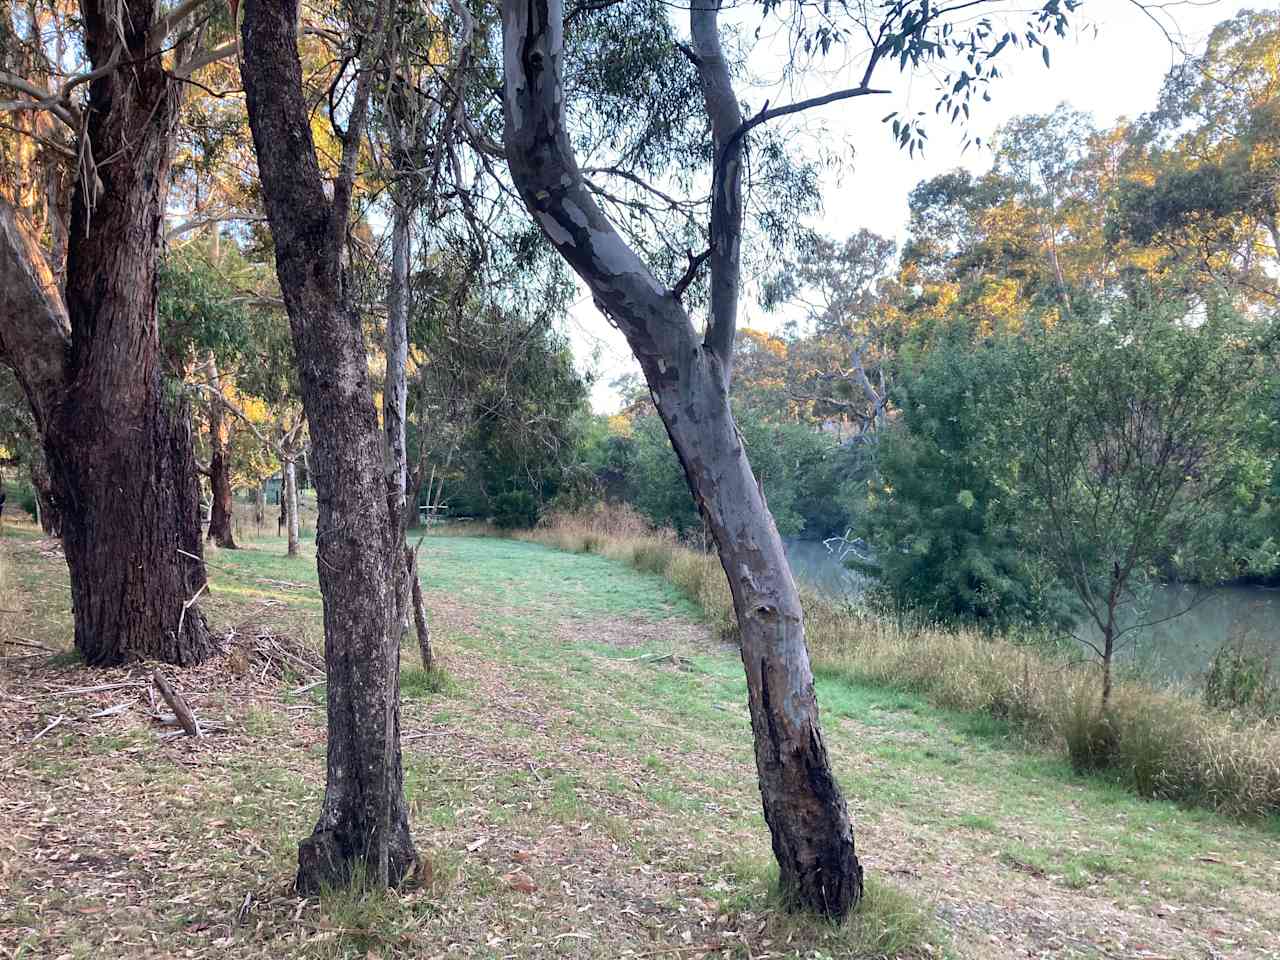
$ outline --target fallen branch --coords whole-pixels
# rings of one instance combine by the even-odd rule
[[[90,716],[86,719],[98,719],[121,714],[130,708],[131,704],[127,702],[123,702],[88,715]]]
[[[154,684],[170,707],[187,735],[198,738],[202,736],[198,722],[187,704],[170,685],[160,670],[156,669],[153,673]]]
[[[5,638],[1,643],[36,648],[52,653],[56,651],[40,643],[20,637]]]
[[[296,688],[289,692],[294,695],[299,695],[326,683],[328,679],[320,679]]]
[[[33,736],[30,742],[34,742],[64,722],[68,717],[59,715],[45,727]]]

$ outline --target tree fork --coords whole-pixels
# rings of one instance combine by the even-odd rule
[[[563,0],[503,0],[505,145],[512,176],[533,218],[625,335],[639,362],[694,495],[706,510],[731,590],[741,634],[762,801],[783,883],[795,905],[840,920],[862,897],[862,869],[855,852],[851,823],[822,740],[799,599],[778,532],[753,474],[728,402],[736,322],[741,233],[742,120],[718,37],[717,0],[695,0],[690,12],[694,51],[716,147],[711,222],[711,322],[701,343],[675,292],[664,289],[595,203],[574,157],[565,123],[563,88]]]

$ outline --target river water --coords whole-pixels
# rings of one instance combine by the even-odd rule
[[[1195,683],[1202,679],[1217,652],[1227,644],[1273,659],[1273,666],[1280,671],[1280,588],[1230,585],[1204,590],[1173,584],[1154,587],[1147,598],[1130,612],[1126,625],[1136,622],[1133,617],[1154,625],[1142,627],[1124,636],[1118,657],[1137,665],[1152,678]],[[830,596],[855,597],[866,587],[867,579],[843,567],[821,542],[788,538],[785,546],[796,579]],[[1100,634],[1095,625],[1082,624],[1078,632],[1083,638],[1096,641]]]

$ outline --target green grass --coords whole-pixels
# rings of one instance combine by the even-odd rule
[[[1029,749],[1013,724],[985,714],[939,708],[920,693],[859,682],[836,670],[822,670],[815,685],[831,743],[833,725],[844,719],[885,735],[886,742],[860,745],[859,751],[876,759],[874,776],[839,768],[847,794],[874,809],[887,804],[912,824],[936,824],[943,816],[939,804],[946,804],[968,832],[998,855],[1005,840],[999,836],[1000,825],[1013,816],[1039,837],[1017,848],[1068,889],[1088,883],[1116,893],[1143,880],[1170,893],[1226,889],[1232,882],[1232,866],[1198,859],[1198,852],[1225,843],[1257,848],[1275,841],[1272,822],[1239,823],[1207,811],[1139,797],[1103,777],[1080,777],[1064,759]],[[562,689],[564,703],[603,699],[613,711],[621,704],[637,711],[658,702],[677,721],[666,742],[668,753],[642,755],[641,763],[658,773],[677,765],[680,749],[711,737],[734,742],[742,759],[748,758],[749,730],[745,721],[745,684],[735,652],[727,649],[721,654],[695,653],[692,672],[656,671],[622,681],[605,671],[556,671],[539,674],[539,682]],[[635,616],[675,603],[666,580],[614,564],[607,590],[597,583],[601,566],[612,562],[598,556],[560,553],[558,563],[547,563],[545,547],[521,542],[439,537],[428,539],[437,558],[451,560],[460,571],[476,560],[494,565],[519,564],[521,575],[504,574],[522,598],[578,597],[589,609],[609,615],[619,614],[617,582],[630,573]],[[536,626],[537,608],[515,606],[491,633],[501,654],[535,666],[547,652],[516,643],[510,629]],[[699,808],[696,796],[669,783],[651,788],[652,799],[665,809],[683,812]],[[1073,836],[1084,830],[1105,853],[1075,856]],[[646,652],[605,650],[597,654],[613,660]],[[610,750],[619,741],[584,728]],[[929,793],[917,788],[921,778],[937,785]]]
[[[858,845],[869,870],[867,901],[841,929],[785,913],[759,804],[741,661],[729,645],[687,640],[695,609],[667,579],[600,556],[560,552],[523,542],[434,535],[423,543],[421,564],[443,667],[438,673],[402,666],[403,730],[428,736],[404,743],[405,791],[419,848],[433,865],[429,889],[375,897],[334,891],[293,925],[291,904],[274,915],[277,929],[309,939],[305,953],[274,940],[272,956],[395,956],[426,952],[453,937],[473,956],[550,956],[549,942],[582,957],[616,956],[615,942],[562,939],[603,908],[598,900],[575,900],[595,870],[620,899],[634,878],[656,877],[663,897],[637,894],[636,924],[652,922],[649,949],[674,956],[690,945],[679,937],[681,909],[707,910],[709,928],[747,931],[755,957],[766,940],[808,958],[964,955],[933,915],[940,903],[1006,905],[1010,878],[1035,885],[1036,902],[1088,905],[1095,896],[1136,918],[1158,903],[1205,911],[1206,929],[1245,916],[1263,943],[1278,925],[1269,914],[1248,918],[1251,887],[1275,892],[1276,829],[1135,796],[1114,783],[1076,776],[1063,759],[1028,750],[1015,725],[991,716],[939,708],[920,693],[858,681],[837,670],[821,670],[816,681],[828,750],[854,814]],[[243,734],[273,745],[265,756],[228,754],[194,774],[126,737],[54,739],[24,762],[31,773],[51,783],[84,777],[86,763],[103,762],[156,805],[148,832],[174,831],[193,849],[219,830],[233,835],[204,861],[229,912],[236,911],[245,869],[268,872],[258,888],[278,889],[287,882],[297,839],[313,825],[324,773],[323,737],[312,731],[282,763],[273,748],[288,746],[291,727],[277,707],[261,705],[241,715]],[[213,615],[240,616],[262,604],[318,643],[318,605],[314,585],[314,559],[286,560],[282,543],[215,554]],[[604,641],[641,622],[672,625],[631,646]],[[516,872],[533,877],[538,890],[528,896],[511,886]],[[531,862],[512,862],[510,850],[534,849]],[[724,956],[749,956],[736,940]],[[960,856],[965,866],[933,876]],[[322,719],[323,711],[302,711],[294,717]],[[236,955],[257,956],[246,939]]]

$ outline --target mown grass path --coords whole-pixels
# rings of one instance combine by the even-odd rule
[[[1280,841],[1275,830],[1138,799],[1105,785],[1075,780],[1058,763],[1026,752],[996,726],[933,710],[915,697],[818,678],[827,741],[853,811],[860,854],[877,882],[865,921],[844,932],[779,916],[769,893],[771,860],[756,789],[740,662],[697,623],[692,606],[663,581],[598,556],[565,554],[525,542],[432,536],[422,544],[421,565],[446,684],[406,666],[403,677],[406,779],[416,839],[430,866],[418,887],[396,896],[298,901],[288,891],[295,841],[311,827],[323,779],[323,698],[220,662],[177,676],[199,714],[224,717],[229,730],[203,740],[160,743],[137,691],[63,697],[56,691],[109,679],[56,657],[5,661],[0,675],[0,956],[105,956],[829,957],[902,953],[915,956],[1280,957]],[[287,561],[281,544],[267,540],[250,550],[212,554],[212,624],[261,624],[319,643],[314,558]],[[65,569],[47,545],[9,538],[0,542],[1,636],[67,647]],[[88,715],[118,701],[132,704],[124,713],[93,721]],[[32,737],[60,714],[68,719],[33,743]],[[921,924],[913,903],[935,920]]]

